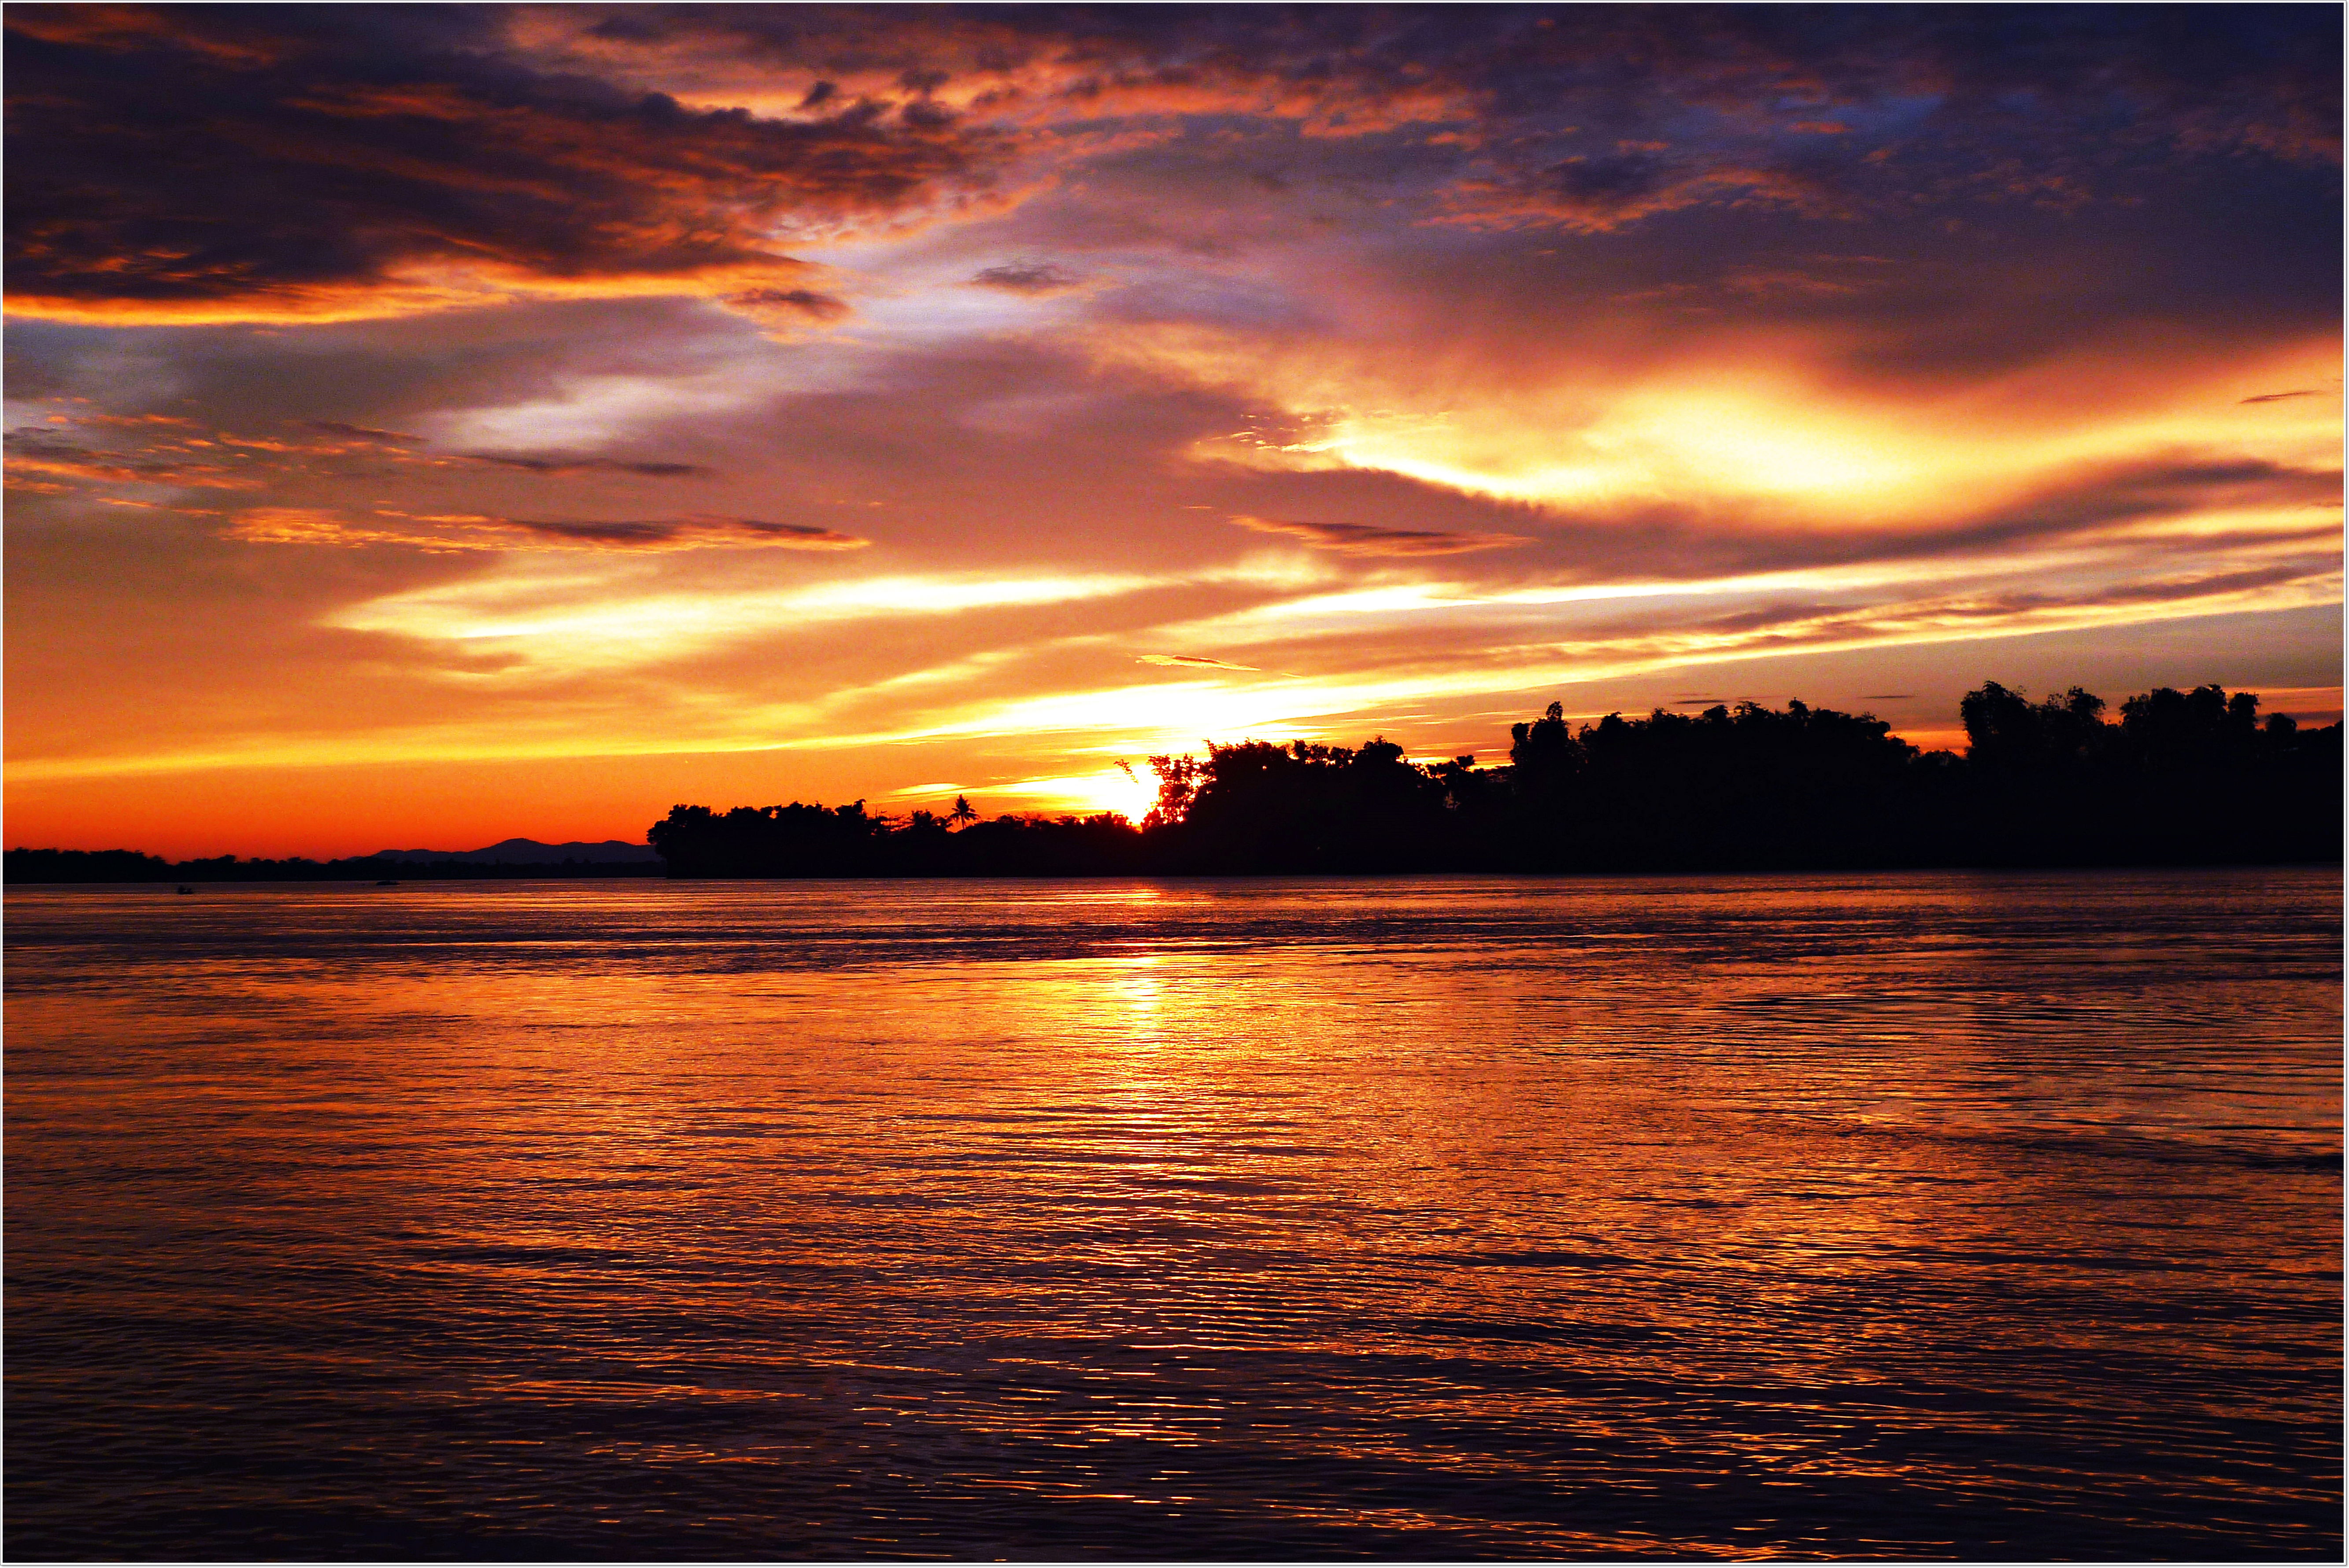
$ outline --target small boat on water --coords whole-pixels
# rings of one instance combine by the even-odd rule
[[[376,882],[374,885],[380,887],[393,887],[400,884],[395,880],[383,879]]]
[[[181,894],[191,894],[195,891],[190,886],[182,884],[176,887],[176,893]]]

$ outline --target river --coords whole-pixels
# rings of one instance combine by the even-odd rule
[[[9,1556],[344,1557],[2339,1556],[2341,1551],[2342,901],[2337,870],[1708,878],[719,883],[610,882],[10,889],[6,895],[6,1547]]]

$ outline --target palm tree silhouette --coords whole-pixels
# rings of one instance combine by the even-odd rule
[[[957,795],[947,819],[958,828],[976,820],[978,815],[964,796]]]

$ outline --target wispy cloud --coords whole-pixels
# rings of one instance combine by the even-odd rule
[[[1195,667],[1246,671],[1255,671],[1258,667],[1195,655],[1150,654],[1140,655],[1137,662],[1173,667]]]
[[[1512,547],[1530,542],[1526,537],[1509,534],[1398,529],[1355,523],[1270,520],[1241,515],[1231,518],[1233,523],[1254,531],[1291,537],[1313,548],[1350,555],[1404,558],[1447,555]]]
[[[462,513],[423,515],[387,512],[393,524],[355,521],[315,508],[255,508],[243,511],[222,533],[248,543],[352,548],[396,546],[439,553],[549,551],[654,552],[714,549],[855,550],[868,546],[868,540],[818,526],[699,515],[660,521],[548,521]]]
[[[1079,275],[1053,263],[1033,260],[1002,263],[981,270],[969,280],[972,284],[1017,294],[1042,295],[1064,293],[1078,287],[1083,281]]]
[[[303,421],[307,428],[322,434],[367,444],[392,447],[419,446],[426,444],[421,437],[336,421],[314,420]]]
[[[754,314],[779,315],[788,319],[825,324],[841,321],[853,314],[852,306],[840,298],[808,288],[761,287],[729,295],[724,300],[730,306]]]
[[[675,461],[625,459],[595,455],[473,452],[460,454],[468,460],[491,466],[553,475],[606,473],[657,478],[706,477],[712,471],[702,465]]]

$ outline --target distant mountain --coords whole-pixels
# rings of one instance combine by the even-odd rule
[[[477,850],[457,851],[429,850],[385,850],[369,858],[416,862],[454,861],[502,862],[516,864],[557,863],[566,860],[589,862],[647,862],[661,858],[647,845],[619,841],[549,844],[524,838],[513,838]]]

